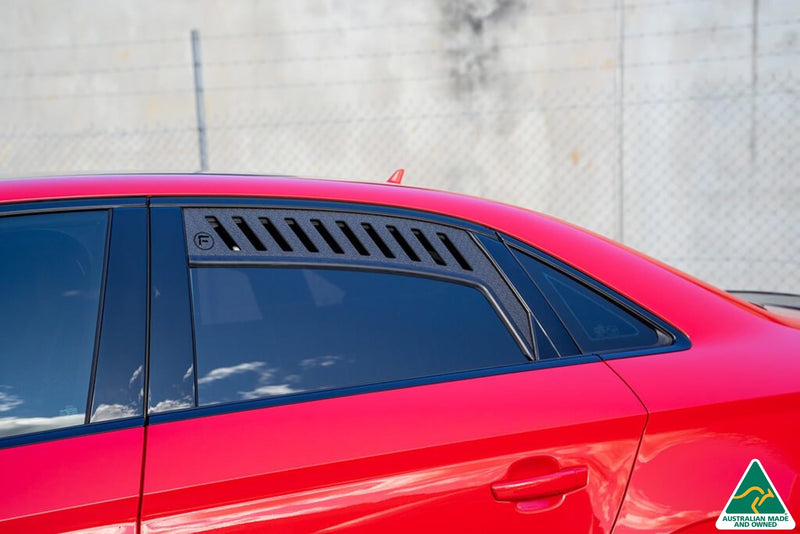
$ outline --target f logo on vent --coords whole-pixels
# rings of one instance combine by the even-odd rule
[[[214,241],[212,236],[205,232],[199,232],[194,237],[194,243],[196,247],[202,250],[207,250],[211,249],[214,245]]]

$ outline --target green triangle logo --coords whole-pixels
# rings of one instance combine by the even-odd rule
[[[795,526],[795,522],[759,460],[753,459],[744,473],[716,523],[717,530],[751,530],[755,529],[770,530],[792,530]]]

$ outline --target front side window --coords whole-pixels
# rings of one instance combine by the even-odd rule
[[[94,211],[5,217],[0,219],[0,437],[84,424],[94,351],[104,265],[108,216],[106,211]]]
[[[196,267],[191,269],[199,404],[206,405],[333,389],[522,363],[528,361],[509,329],[481,290],[473,286],[441,279],[374,271],[319,268],[258,267]]]

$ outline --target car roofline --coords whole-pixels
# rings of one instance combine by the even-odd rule
[[[770,321],[796,327],[796,324],[647,255],[602,235],[546,214],[500,202],[463,194],[396,184],[337,180],[276,175],[185,173],[92,174],[18,179],[0,181],[0,206],[27,202],[124,197],[198,197],[237,198],[249,197],[360,203],[408,209],[471,221],[528,243],[533,243],[544,252],[565,263],[584,267],[587,275],[619,290],[621,294],[646,307],[636,296],[641,290],[634,281],[619,276],[614,272],[620,263],[648,265],[648,278],[659,271],[666,271],[699,288],[711,293],[733,305]],[[602,250],[608,257],[602,266],[593,262],[593,256]]]

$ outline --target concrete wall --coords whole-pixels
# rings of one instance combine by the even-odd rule
[[[293,174],[384,181],[395,168],[405,167],[408,184],[480,195],[548,212],[622,241],[724,287],[800,292],[800,129],[796,88],[800,51],[800,2],[767,0],[556,0],[328,1],[142,1],[126,3],[95,0],[0,2],[0,176],[113,171],[196,171],[199,166],[189,30],[200,30],[210,171]]]

